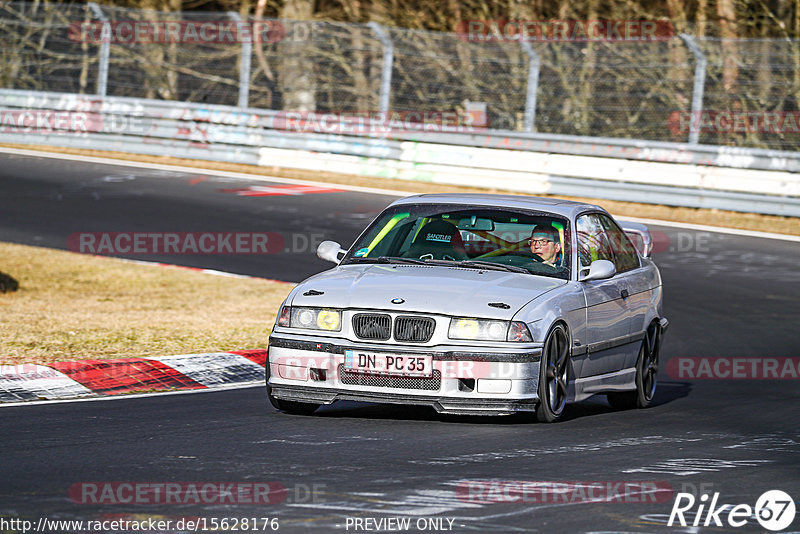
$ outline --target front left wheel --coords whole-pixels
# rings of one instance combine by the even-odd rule
[[[541,422],[551,423],[560,419],[566,406],[569,369],[569,337],[564,325],[556,324],[549,333],[544,343],[540,363],[539,384],[538,388],[539,402],[536,411],[537,419]]]

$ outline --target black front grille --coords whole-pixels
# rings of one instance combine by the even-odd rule
[[[355,314],[352,320],[353,328],[356,336],[363,339],[382,340],[389,340],[391,332],[391,317],[386,314]]]
[[[395,319],[394,334],[394,338],[399,341],[416,342],[426,342],[430,340],[433,334],[435,327],[435,322],[432,318],[424,317],[410,317],[400,316]]]
[[[406,389],[414,389],[436,391],[440,389],[441,383],[441,374],[439,370],[434,370],[432,377],[412,377],[385,375],[367,374],[349,371],[345,369],[343,364],[339,364],[338,368],[340,380],[342,384],[375,387],[384,387]]]

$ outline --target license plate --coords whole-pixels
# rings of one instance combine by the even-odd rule
[[[347,370],[367,374],[426,377],[432,376],[433,369],[432,362],[432,356],[428,355],[389,354],[350,350],[346,350],[344,366]]]

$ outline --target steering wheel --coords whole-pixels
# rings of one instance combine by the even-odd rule
[[[528,254],[509,254],[498,258],[506,261],[499,261],[499,263],[506,263],[510,265],[517,266],[526,267],[533,263],[543,263],[543,259],[535,254],[532,253]]]

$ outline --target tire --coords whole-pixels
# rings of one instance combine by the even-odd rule
[[[319,404],[291,401],[276,398],[272,394],[272,389],[269,384],[270,374],[270,365],[267,361],[266,372],[266,376],[265,380],[267,397],[271,405],[277,410],[291,414],[298,415],[310,415],[320,407]]]
[[[653,321],[648,328],[642,341],[636,365],[636,390],[627,392],[606,394],[610,406],[619,409],[645,408],[651,405],[656,391],[658,366],[661,338],[661,326],[657,321]]]
[[[539,402],[536,409],[536,416],[539,422],[550,423],[555,422],[561,418],[566,404],[569,375],[570,345],[569,335],[563,325],[557,324],[551,329],[543,345],[539,377],[539,384],[538,388]]]

